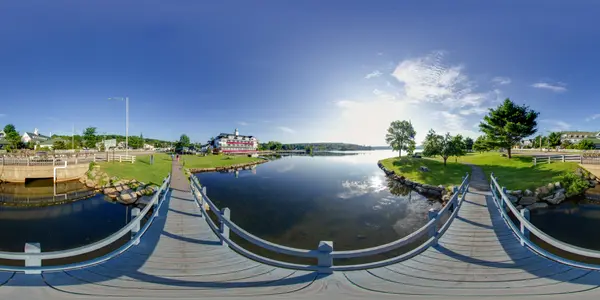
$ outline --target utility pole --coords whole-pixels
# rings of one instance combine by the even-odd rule
[[[126,105],[126,156],[128,156],[128,135],[129,117],[129,110],[128,97],[125,97]]]
[[[74,139],[75,127],[73,123],[72,132],[72,148],[73,152],[75,150],[74,145]]]

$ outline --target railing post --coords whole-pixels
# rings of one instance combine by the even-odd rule
[[[533,163],[535,167],[537,164],[537,158],[535,157],[533,157]]]
[[[525,227],[523,222],[521,222],[520,227],[521,232],[524,237],[521,239],[521,246],[525,246],[525,245],[524,238],[525,238],[528,239],[529,239],[530,234],[529,230]],[[530,213],[529,209],[525,208],[520,211],[520,212],[524,219],[525,218],[528,222],[530,219]]]
[[[78,164],[78,157],[75,157],[75,164]]]
[[[333,266],[333,258],[331,254],[333,251],[333,241],[320,241],[318,245],[317,252],[318,250],[317,259],[318,273],[324,274],[328,274],[332,273],[331,267]]]
[[[466,186],[465,192],[468,192],[469,190],[469,183],[467,182],[465,182],[465,188]],[[469,178],[469,173],[467,172],[465,176],[467,177],[465,178]]]
[[[506,195],[507,190],[506,187],[503,186],[501,192],[499,199],[500,203],[500,206],[503,211],[506,211],[505,206],[506,205],[504,200],[503,196]]]
[[[137,233],[140,229],[140,224],[139,219],[134,226],[131,231],[132,237],[134,239]],[[140,214],[140,209],[136,207],[131,209],[131,218],[134,219]],[[139,244],[139,239],[136,239],[134,242],[135,245]]]
[[[119,155],[119,162],[122,162],[122,157],[123,156]]]
[[[28,166],[30,165],[30,161],[28,156],[26,159],[27,163],[27,167]]]
[[[29,253],[41,253],[41,247],[40,243],[26,243],[24,247],[24,251],[26,254]],[[41,258],[37,257],[27,256],[25,260],[25,266],[28,267],[41,267]],[[41,274],[41,270],[27,270],[26,269],[25,274]]]
[[[580,164],[583,164],[583,155],[580,155]]]
[[[561,159],[562,157],[562,162],[565,162],[565,155],[562,155]]]
[[[428,218],[431,222],[431,220],[435,220],[437,218],[438,212],[436,209],[432,208],[428,211]],[[437,227],[437,221],[436,221],[434,226],[432,226],[429,230],[429,236],[432,237],[436,237]],[[437,238],[435,238],[433,244],[433,245],[437,245]]]
[[[552,163],[551,162],[551,156],[548,156],[548,164]]]
[[[229,247],[229,246],[225,241],[225,239],[229,239],[229,236],[230,230],[223,220],[221,220],[220,224],[221,242],[223,246]],[[230,219],[230,209],[226,207],[221,210],[221,214],[223,219],[231,220]]]

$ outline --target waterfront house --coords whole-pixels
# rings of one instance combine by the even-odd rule
[[[234,134],[226,133],[222,133],[217,136],[212,142],[211,146],[218,151],[225,153],[246,152],[252,153],[257,151],[259,145],[259,141],[253,136],[247,136],[239,134],[238,129],[235,129]]]
[[[578,143],[583,140],[586,139],[591,140],[600,139],[600,132],[593,132],[575,131],[571,131],[569,132],[562,132],[561,135],[561,141],[563,142],[567,140],[574,144]]]
[[[38,144],[36,148],[38,147],[42,148],[53,149],[55,141],[56,142],[62,141],[65,145],[70,147],[72,145],[63,139],[59,138],[50,138],[50,139],[43,141]]]
[[[23,143],[27,143],[31,142],[37,144],[46,141],[50,139],[50,138],[51,137],[40,134],[37,128],[32,132],[25,132],[23,135],[21,139]]]

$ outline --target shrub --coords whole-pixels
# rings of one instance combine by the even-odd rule
[[[89,163],[89,167],[88,171],[92,171],[97,164],[98,163],[92,162]]]
[[[572,173],[567,173],[561,177],[560,181],[565,189],[566,192],[565,196],[569,197],[581,194],[589,187],[589,182],[576,174]]]

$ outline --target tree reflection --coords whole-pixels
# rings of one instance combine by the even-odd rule
[[[387,178],[387,185],[391,194],[398,196],[406,196],[411,194],[412,190],[412,188],[408,186],[389,178]]]

